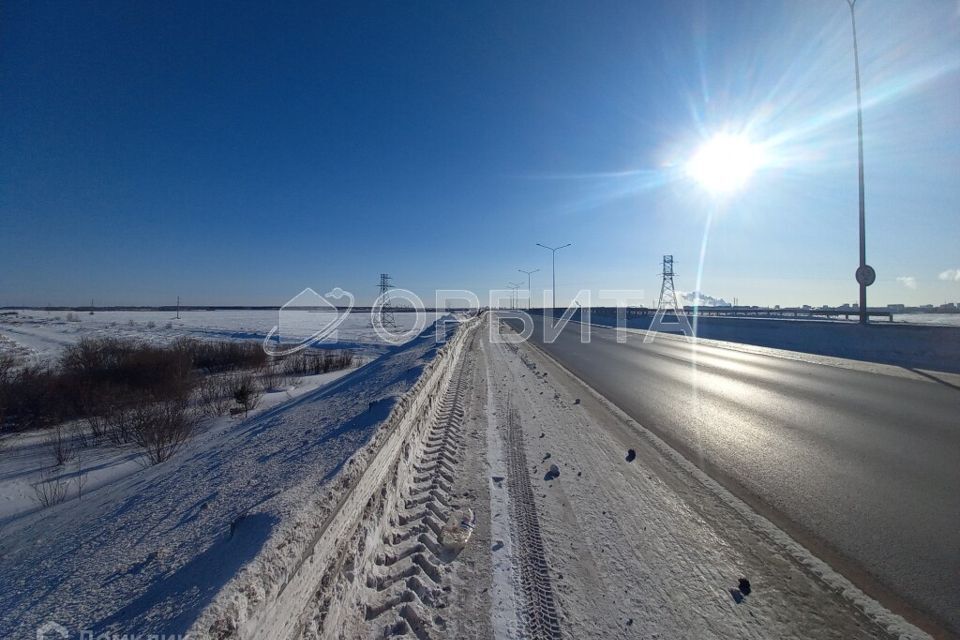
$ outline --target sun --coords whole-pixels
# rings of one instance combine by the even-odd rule
[[[725,194],[735,192],[743,187],[763,162],[763,152],[759,146],[752,143],[744,136],[720,133],[705,141],[688,162],[686,168],[688,174],[710,192],[717,194]]]

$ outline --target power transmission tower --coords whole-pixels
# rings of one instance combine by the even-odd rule
[[[678,330],[689,337],[694,337],[694,332],[682,306],[678,304],[674,282],[673,255],[664,255],[662,263],[662,282],[660,296],[657,308],[644,341],[645,343],[653,341],[653,332],[658,330],[671,331]],[[676,318],[675,322],[668,323],[662,322],[668,311]]]
[[[391,277],[386,273],[381,273],[380,276],[379,288],[380,294],[378,298],[380,305],[377,311],[376,319],[380,327],[389,327],[396,328],[393,308],[389,296],[389,292],[392,288],[391,281]]]
[[[673,255],[664,255],[662,269],[662,283],[660,295],[658,303],[658,309],[663,308],[665,300],[673,309],[677,309],[677,302],[674,284]]]

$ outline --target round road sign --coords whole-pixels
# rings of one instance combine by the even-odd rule
[[[866,265],[861,265],[856,271],[855,276],[858,283],[863,286],[870,286],[876,281],[876,273],[872,266]]]

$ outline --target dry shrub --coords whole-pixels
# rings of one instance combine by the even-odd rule
[[[275,391],[282,390],[290,384],[291,375],[283,368],[283,362],[272,359],[266,366],[261,376],[265,390]]]
[[[230,371],[240,369],[261,369],[267,362],[267,356],[259,342],[213,341],[201,341],[189,338],[180,338],[174,342],[173,349],[178,350],[188,355],[195,368],[211,373]]]
[[[290,375],[315,375],[343,369],[353,366],[355,359],[354,354],[348,350],[314,352],[306,350],[302,350],[281,359],[283,368]]]
[[[42,507],[49,507],[64,502],[67,497],[69,482],[49,469],[44,469],[41,473],[41,480],[33,485],[34,493],[34,500]]]
[[[57,467],[62,466],[74,457],[75,453],[75,448],[70,436],[66,434],[62,425],[56,425],[47,436],[45,443]]]
[[[21,368],[8,377],[2,384],[3,410],[6,425],[13,431],[44,428],[62,421],[68,409],[68,401],[62,392],[60,380],[54,371],[44,366],[34,365]]]
[[[255,378],[249,374],[241,374],[233,377],[233,398],[240,407],[244,410],[245,415],[258,406],[262,396],[262,391]]]
[[[170,458],[192,435],[197,420],[188,410],[186,402],[173,400],[154,403],[144,403],[132,409],[131,422],[133,441],[142,448],[149,464],[158,464]]]
[[[197,399],[204,411],[210,415],[221,416],[227,413],[233,400],[233,382],[228,376],[218,375],[210,375],[202,378],[198,386]]]

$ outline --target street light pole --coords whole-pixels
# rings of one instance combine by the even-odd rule
[[[522,283],[509,282],[509,286],[513,289],[512,298],[512,308],[516,309],[518,306],[518,290]]]
[[[531,283],[531,275],[539,271],[540,269],[529,270],[517,269],[522,273],[526,273],[528,280],[528,289],[527,287],[528,295],[528,311],[531,307],[532,298]]]
[[[550,247],[540,243],[535,244],[552,252],[552,309],[556,309],[556,290],[555,267],[555,257],[558,250],[571,246],[572,242],[558,247]],[[554,314],[551,311],[551,316]]]
[[[868,323],[867,302],[867,289],[876,279],[875,270],[866,263],[865,235],[865,197],[864,174],[863,141],[862,106],[858,48],[855,17],[855,0],[846,0],[850,10],[852,27],[857,101],[858,129],[859,227],[859,266],[856,272],[856,279],[859,285],[859,322],[864,325]]]

